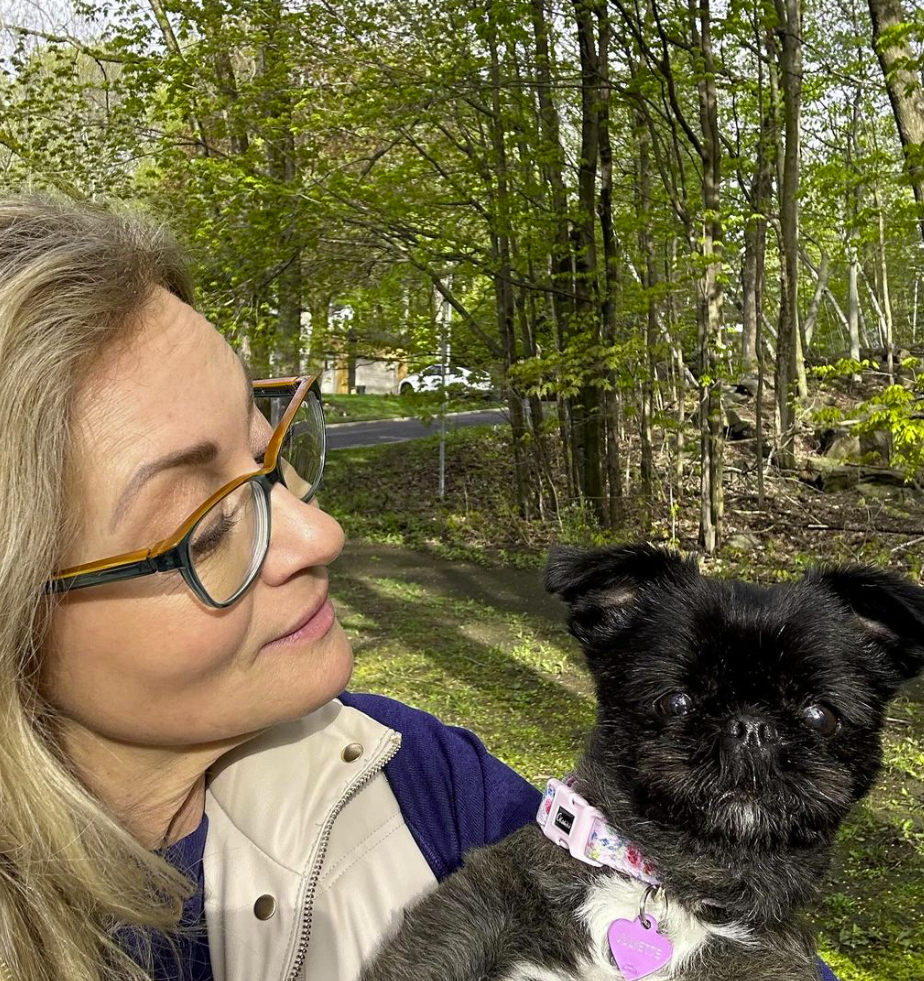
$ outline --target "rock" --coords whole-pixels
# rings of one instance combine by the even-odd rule
[[[730,537],[726,543],[727,547],[733,550],[744,553],[752,552],[761,547],[761,542],[758,536],[750,533],[739,533]]]
[[[724,431],[726,438],[733,441],[738,440],[751,439],[756,437],[756,427],[750,422],[742,419],[734,409],[727,408],[725,412],[726,424]]]
[[[863,498],[880,500],[893,498],[897,496],[901,496],[901,489],[887,485],[863,481],[856,484],[856,490]]]
[[[813,434],[818,453],[823,454],[839,439],[851,436],[850,426],[840,425],[827,428],[814,430]]]
[[[825,491],[838,491],[852,488],[859,482],[859,474],[857,468],[844,465],[840,461],[824,456],[810,456],[801,461],[801,478]]]
[[[862,482],[867,484],[886,485],[894,489],[907,487],[905,477],[901,471],[882,467],[859,465],[823,456],[810,455],[801,458],[798,463],[801,479],[816,486],[825,491],[835,491],[853,488]]]
[[[734,389],[737,394],[747,396],[750,398],[756,398],[758,387],[758,379],[756,375],[745,375],[738,379],[735,385]]]
[[[824,452],[824,456],[830,460],[844,460],[858,457],[862,454],[861,440],[858,436],[842,435],[834,438],[828,445]]]
[[[891,460],[892,438],[891,433],[885,430],[877,430],[864,433],[859,437],[861,455],[872,454],[879,456],[885,464]]]

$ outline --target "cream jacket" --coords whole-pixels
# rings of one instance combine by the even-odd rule
[[[397,929],[405,906],[436,885],[435,877],[410,834],[382,768],[399,750],[400,734],[336,700],[303,719],[275,727],[222,758],[211,772],[206,802],[209,827],[204,856],[206,922],[215,981],[353,981],[377,942]]]

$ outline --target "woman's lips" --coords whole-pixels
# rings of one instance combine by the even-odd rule
[[[281,636],[265,645],[268,649],[277,645],[284,645],[306,640],[318,640],[326,634],[334,623],[335,613],[329,597],[325,596],[324,600],[304,622],[290,633]]]

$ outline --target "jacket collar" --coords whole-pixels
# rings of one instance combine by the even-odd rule
[[[307,716],[271,728],[222,757],[210,770],[206,799],[206,813],[217,806],[226,812],[241,833],[279,864],[299,874],[305,873],[305,862],[328,816],[380,760],[393,751],[401,737],[393,730],[335,699]]]
[[[205,855],[205,911],[215,981],[252,981],[256,977],[288,979],[301,975],[310,926],[314,888],[323,865],[326,843],[337,814],[353,794],[381,769],[400,746],[400,734],[336,700],[303,718],[271,728],[221,758],[210,770],[206,796],[209,831]],[[257,918],[256,897],[271,901],[277,912],[268,919]]]

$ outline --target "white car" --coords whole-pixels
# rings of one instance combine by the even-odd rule
[[[494,390],[491,381],[486,372],[475,371],[462,367],[449,366],[446,370],[445,382],[447,386],[460,385],[470,390],[488,395]],[[402,395],[414,392],[431,392],[440,390],[442,379],[442,366],[434,363],[421,371],[407,376],[401,381],[399,390]]]

